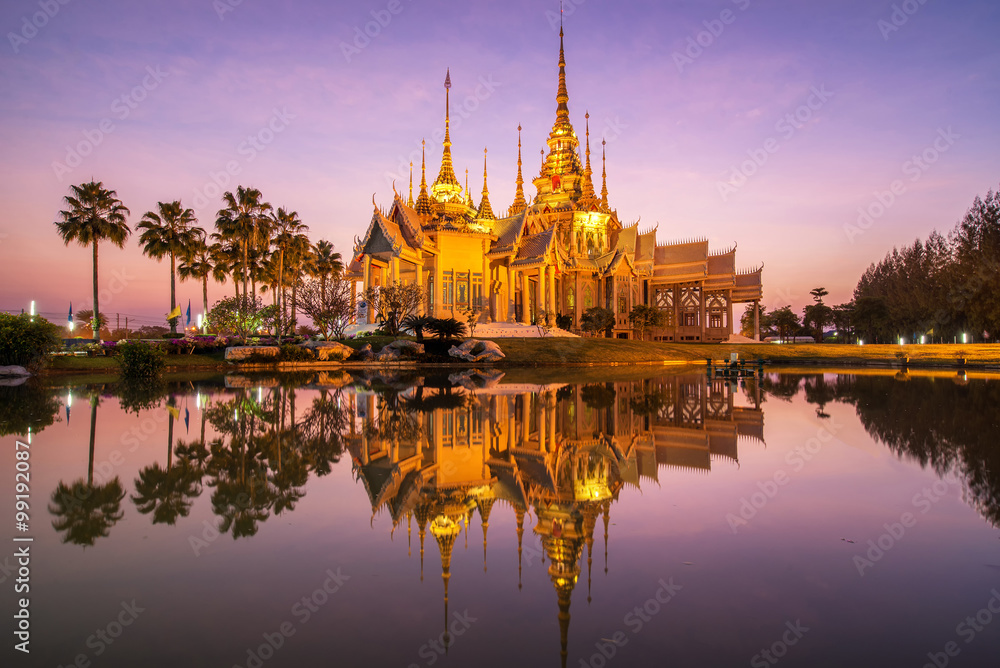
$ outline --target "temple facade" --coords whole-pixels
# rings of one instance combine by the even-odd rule
[[[563,35],[561,28],[556,116],[538,175],[532,180],[536,193],[530,200],[525,195],[522,173],[520,125],[515,197],[506,212],[496,213],[489,199],[485,150],[482,192],[477,206],[469,189],[458,182],[452,162],[450,128],[450,70],[445,79],[446,111],[442,158],[437,178],[427,186],[425,145],[418,195],[414,200],[412,167],[408,198],[396,193],[388,209],[376,205],[365,237],[357,238],[348,276],[364,289],[401,282],[418,284],[427,290],[421,314],[462,319],[471,308],[480,311],[480,321],[554,325],[557,314],[572,317],[571,329],[579,332],[582,314],[597,305],[614,311],[613,337],[636,338],[628,316],[634,306],[642,304],[662,310],[665,326],[644,332],[649,339],[667,341],[725,341],[734,331],[734,304],[756,302],[762,298],[761,267],[738,271],[735,247],[712,252],[705,238],[666,243],[657,242],[657,229],[640,230],[638,224],[623,224],[608,198],[605,140],[601,146],[601,191],[594,190],[588,113],[583,151],[569,115]],[[361,316],[371,324],[375,315],[368,313]]]

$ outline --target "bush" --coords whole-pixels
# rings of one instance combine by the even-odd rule
[[[18,315],[0,313],[0,366],[16,365],[31,369],[37,369],[42,365],[45,355],[60,348],[62,344],[60,333],[61,329],[40,316]]]
[[[466,328],[465,324],[453,318],[434,318],[423,327],[438,338],[460,338],[465,336]]]
[[[289,361],[293,362],[304,361],[310,361],[315,360],[315,357],[309,349],[294,345],[281,345],[280,352],[278,358],[281,361]]]
[[[142,342],[121,342],[115,348],[115,360],[119,366],[123,377],[133,379],[158,377],[165,364],[165,353],[157,347]]]
[[[559,314],[556,318],[556,327],[563,330],[570,330],[573,325],[573,316],[569,315],[565,315]]]

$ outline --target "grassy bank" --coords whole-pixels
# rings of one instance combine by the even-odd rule
[[[910,366],[958,367],[962,358],[969,367],[1000,367],[1000,344],[881,345],[793,344],[681,344],[593,338],[505,338],[495,340],[507,356],[503,366],[570,365],[650,365],[702,363],[707,359],[728,360],[731,353],[738,353],[742,359],[784,364],[822,364],[832,366],[846,366],[876,364],[900,364],[902,355],[908,357]],[[111,357],[61,357],[52,358],[49,371],[53,373],[117,373],[117,366]],[[167,370],[173,372],[214,369],[219,370],[234,369],[225,360],[222,352],[205,355],[171,355],[167,357]],[[392,339],[374,338],[351,341],[355,349],[368,342],[377,351]]]

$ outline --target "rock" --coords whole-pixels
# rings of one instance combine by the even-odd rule
[[[343,361],[350,357],[354,352],[352,348],[342,343],[331,341],[310,341],[302,344],[302,347],[312,350],[315,356],[318,361]]]
[[[280,348],[276,346],[237,346],[226,348],[225,359],[228,361],[240,361],[245,360],[252,356],[256,356],[277,357],[280,352]]]
[[[470,339],[457,346],[453,346],[448,352],[450,356],[455,357],[468,362],[495,362],[504,359],[505,355],[497,344],[491,341],[486,341]]]
[[[4,376],[23,377],[29,376],[33,375],[21,366],[13,365],[11,366],[0,366],[0,376]]]
[[[505,374],[499,371],[483,371],[479,369],[470,369],[463,372],[450,374],[448,378],[453,385],[459,385],[468,390],[473,391],[480,389],[490,388],[496,386]]]
[[[354,353],[354,358],[363,361],[367,361],[375,357],[370,344],[366,344]]]
[[[401,355],[423,355],[425,351],[425,348],[423,344],[408,340],[400,339],[389,344],[385,347],[396,351]]]

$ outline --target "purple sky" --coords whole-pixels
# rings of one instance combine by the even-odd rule
[[[489,147],[491,203],[504,212],[513,198],[518,123],[522,124],[526,182],[536,176],[545,139],[554,119],[558,45],[558,4],[521,1],[479,3],[409,0],[351,3],[184,0],[168,3],[9,0],[0,10],[5,42],[0,49],[0,141],[4,147],[0,183],[0,309],[24,309],[33,298],[43,314],[89,306],[91,254],[80,246],[64,247],[52,223],[71,184],[97,179],[114,189],[132,212],[131,227],[160,201],[182,200],[210,230],[220,203],[211,175],[259,188],[268,202],[298,211],[314,239],[329,238],[346,257],[370,220],[372,192],[383,207],[391,202],[393,177],[404,194],[411,158],[419,171],[419,141],[428,138],[428,180],[438,173],[445,70],[451,68],[455,168],[480,199],[483,146]],[[565,21],[570,116],[582,142],[587,109],[599,176],[601,136],[607,138],[609,199],[624,223],[659,224],[659,241],[707,236],[715,249],[738,243],[741,268],[764,263],[765,305],[803,307],[812,287],[827,286],[830,304],[847,301],[860,273],[889,249],[954,225],[975,198],[1000,182],[998,95],[1000,6],[986,0],[810,3],[745,0],[658,3],[589,0],[567,4]],[[102,312],[157,320],[168,311],[168,265],[142,257],[134,236],[125,250],[101,247]],[[178,291],[182,302],[200,303],[200,286],[185,282]],[[356,50],[355,37],[367,28],[374,36]],[[858,227],[859,206],[876,214]],[[898,180],[891,205],[877,203]],[[211,302],[231,289],[210,285]]]

